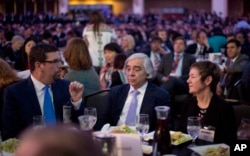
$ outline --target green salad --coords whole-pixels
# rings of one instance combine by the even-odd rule
[[[7,140],[3,142],[2,141],[1,147],[2,151],[4,151],[10,153],[14,153],[14,152],[19,144],[19,140],[14,138],[12,138]]]
[[[128,126],[124,124],[120,126],[119,125],[119,129],[125,132],[126,133],[136,133],[136,131],[132,129]]]

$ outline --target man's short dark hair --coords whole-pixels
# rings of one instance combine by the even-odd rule
[[[237,47],[241,47],[241,43],[236,39],[232,39],[228,41],[227,44],[228,45],[230,43],[234,43]]]
[[[180,37],[176,37],[174,40],[174,44],[177,40],[182,40],[184,43],[185,47],[187,47],[186,41],[184,37],[182,36],[178,36]]]
[[[151,39],[151,43],[156,42],[162,43],[163,42],[161,38],[157,36],[156,36]]]
[[[29,57],[30,68],[31,72],[35,70],[35,62],[41,62],[46,61],[47,57],[46,55],[47,53],[56,52],[58,49],[54,46],[48,44],[40,43],[32,47],[30,52]]]

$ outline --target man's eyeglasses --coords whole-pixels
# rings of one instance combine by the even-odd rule
[[[56,64],[60,63],[63,64],[64,62],[60,59],[54,59],[56,60],[48,61],[41,61],[44,63]]]

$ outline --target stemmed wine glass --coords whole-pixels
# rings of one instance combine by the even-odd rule
[[[140,135],[142,141],[142,143],[144,139],[144,135],[148,132],[149,128],[149,115],[147,114],[140,114],[136,116],[136,129]]]
[[[192,117],[188,117],[187,126],[187,130],[188,134],[192,137],[192,144],[189,146],[195,146],[195,141],[199,134],[199,132],[201,128],[201,126],[200,117],[194,116],[190,116]]]
[[[80,125],[81,129],[84,130],[88,130],[93,129],[94,125],[96,124],[97,118],[97,113],[96,108],[90,107],[86,108],[84,110],[84,115],[78,117],[78,118]]]

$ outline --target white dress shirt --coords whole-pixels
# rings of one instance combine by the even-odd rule
[[[180,56],[178,57],[180,57],[179,60],[177,67],[175,71],[170,73],[170,76],[176,77],[180,77],[182,74],[183,59],[184,52],[179,53]],[[174,53],[174,61],[176,59],[176,55],[178,54]]]
[[[43,116],[44,112],[43,108],[44,106],[44,95],[45,91],[44,89],[45,85],[42,82],[38,81],[31,73],[31,79],[34,85],[35,90],[38,100],[42,114]],[[81,104],[82,100],[82,98],[78,101],[74,102],[71,100],[72,105],[73,103],[73,108],[76,110],[80,109]],[[53,109],[54,107],[53,96],[51,88],[51,85],[49,85],[49,91],[52,101],[53,105]]]
[[[157,71],[161,61],[161,58],[159,53],[151,51],[150,54],[150,59],[153,65],[155,71]]]
[[[34,86],[38,100],[42,114],[43,116],[44,112],[43,108],[44,104],[44,95],[45,91],[44,89],[45,85],[39,81],[35,78],[34,78],[32,74],[31,75],[31,79],[34,85]],[[49,87],[49,91],[52,101],[53,104],[53,95],[51,89],[51,84]],[[53,106],[54,108],[54,105]]]
[[[117,124],[118,126],[124,124],[127,116],[130,105],[132,101],[133,96],[132,92],[134,91],[132,90],[136,90],[131,86],[130,85],[130,89],[126,100],[121,114],[120,117],[120,118]],[[141,107],[143,99],[144,99],[145,92],[148,84],[148,82],[146,82],[143,86],[137,89],[137,90],[141,94],[137,95],[137,101],[138,101],[137,105],[136,114],[138,115],[140,112]]]

